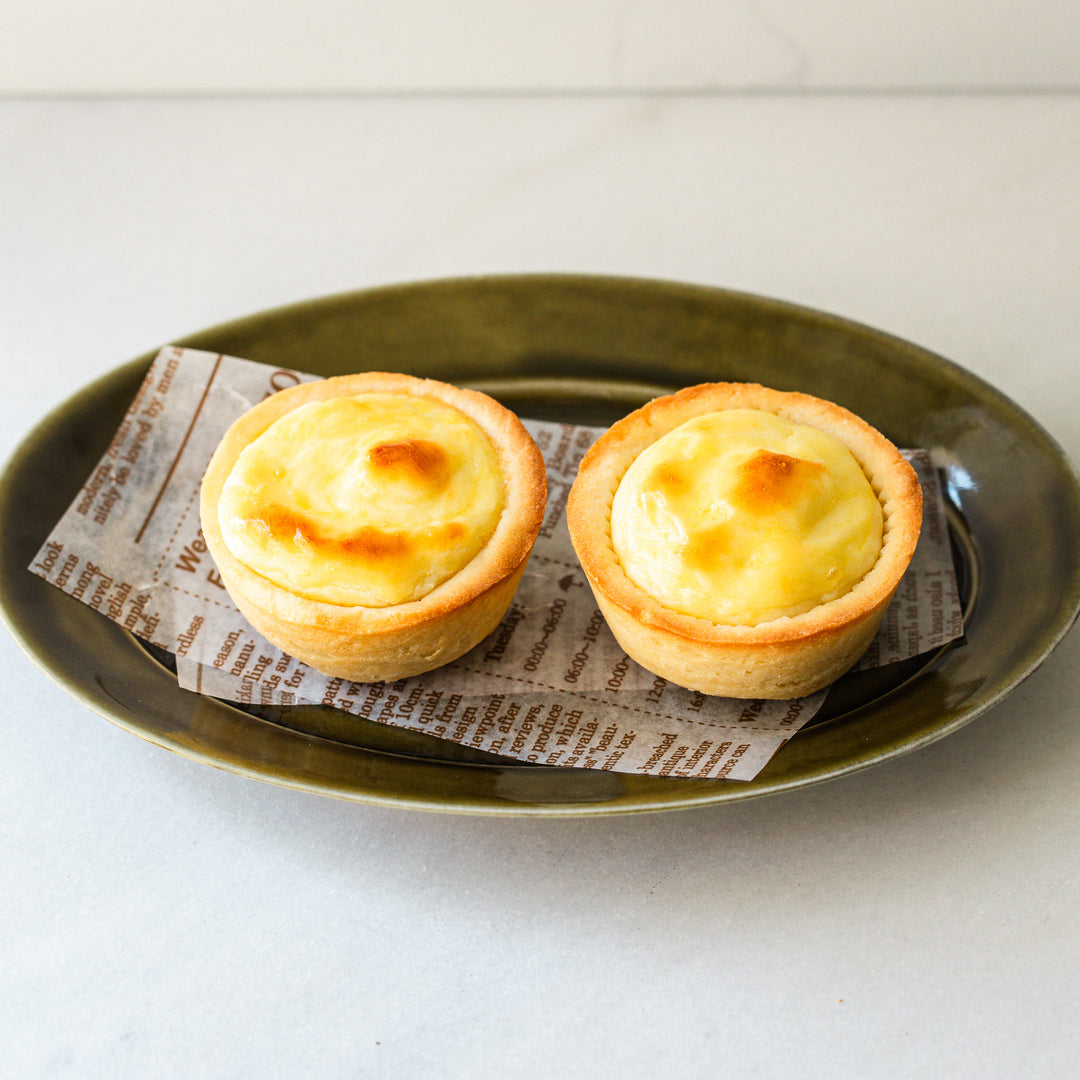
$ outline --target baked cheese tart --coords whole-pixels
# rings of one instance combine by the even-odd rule
[[[206,543],[232,599],[254,628],[274,644],[323,673],[356,681],[394,680],[428,671],[463,655],[496,627],[512,599],[543,520],[546,495],[545,467],[539,449],[514,414],[485,394],[403,374],[371,372],[300,384],[273,395],[246,412],[226,431],[205,473],[201,491],[201,520]]]
[[[714,696],[781,699],[805,696],[827,685],[852,666],[868,646],[911,559],[921,528],[923,494],[914,471],[893,444],[866,422],[840,406],[802,393],[782,392],[754,384],[714,383],[691,387],[647,404],[606,430],[583,458],[566,507],[571,540],[604,616],[625,653],[648,670],[676,684]]]

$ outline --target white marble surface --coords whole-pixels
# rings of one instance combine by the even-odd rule
[[[1063,1077],[1080,1057],[1080,872],[1076,855],[1080,825],[1080,637],[1075,633],[1005,702],[946,740],[884,766],[785,796],[681,813],[589,820],[521,820],[430,815],[333,801],[211,770],[145,743],[87,712],[44,675],[0,633],[0,866],[0,1021],[4,1069],[19,1077],[713,1077],[724,1073],[764,1077]],[[1080,461],[1077,359],[1080,342],[1080,96],[916,96],[0,101],[0,458],[57,402],[117,363],[205,325],[280,303],[372,284],[475,272],[563,270],[640,274],[742,288],[825,308],[908,337],[980,373],[1024,406]]]
[[[36,4],[0,0],[4,31],[0,38],[0,93],[348,92],[479,90],[499,92],[836,88],[1076,88],[1080,83],[1080,8],[1071,0],[905,0],[901,3],[868,3],[864,0],[536,0],[369,0],[359,3],[336,0],[185,0],[184,4],[156,5],[130,0],[57,0]]]

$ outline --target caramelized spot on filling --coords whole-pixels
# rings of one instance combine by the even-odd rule
[[[451,478],[451,465],[445,451],[435,443],[420,438],[407,438],[400,441],[380,443],[371,446],[368,452],[368,458],[374,472],[387,478],[406,480],[434,491],[444,488]]]
[[[342,553],[371,561],[399,558],[409,553],[412,546],[408,538],[400,533],[391,533],[373,526],[366,526],[353,534],[335,541],[331,540],[326,546],[332,550],[336,547]]]
[[[682,462],[662,461],[653,470],[643,486],[656,491],[668,498],[676,498],[687,493],[690,487],[691,479],[687,474]]]
[[[794,502],[805,492],[807,486],[823,476],[826,470],[822,464],[761,448],[737,467],[738,477],[732,492],[733,500],[746,510],[758,514],[773,513]]]
[[[366,525],[349,534],[339,536],[320,531],[316,523],[302,513],[277,505],[268,507],[248,519],[248,523],[280,543],[303,549],[323,557],[359,559],[368,562],[403,559],[431,549],[444,550],[463,540],[468,532],[465,526],[456,520],[428,528],[422,535],[387,530],[371,525]]]
[[[689,537],[681,553],[687,567],[693,570],[709,571],[725,559],[739,561],[738,546],[733,541],[731,525],[722,523],[699,531]]]

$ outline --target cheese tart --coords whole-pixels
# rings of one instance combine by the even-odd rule
[[[355,681],[389,681],[429,671],[464,654],[494,629],[510,604],[543,520],[547,479],[541,452],[516,416],[489,396],[438,381],[393,373],[368,372],[301,384],[273,395],[244,413],[225,433],[206,471],[201,488],[201,522],[206,542],[230,596],[251,625],[272,643],[321,672]]]
[[[889,440],[850,411],[816,397],[743,383],[714,383],[695,386],[650,402],[607,429],[584,456],[568,500],[567,519],[574,548],[610,628],[627,654],[648,670],[676,684],[711,695],[779,699],[802,697],[828,685],[852,666],[868,646],[913,555],[922,521],[922,492],[913,469]]]

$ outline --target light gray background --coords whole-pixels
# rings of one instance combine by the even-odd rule
[[[1080,813],[1080,640],[1075,633],[1004,703],[943,742],[884,766],[794,794],[708,810],[601,820],[523,821],[430,815],[337,802],[250,781],[173,756],[113,727],[67,697],[0,633],[0,737],[0,1025],[6,1074],[21,1077],[462,1077],[634,1076],[1063,1077],[1080,1057],[1077,830]],[[116,364],[199,327],[283,302],[371,284],[486,271],[571,270],[642,274],[742,288],[824,308],[882,327],[957,360],[1014,397],[1080,461],[1078,409],[1080,104],[1058,46],[1046,33],[1027,52],[1045,59],[1046,83],[1029,63],[1020,88],[1013,43],[966,92],[712,93],[551,94],[151,97],[148,79],[111,98],[69,94],[93,86],[90,67],[50,68],[30,12],[13,9],[30,53],[8,87],[66,92],[0,99],[0,455],[4,458],[47,409]],[[919,86],[922,51],[877,23],[881,69]],[[669,23],[649,71],[701,44]],[[161,34],[152,67],[175,74],[185,65]],[[962,82],[972,61],[956,36],[949,71]],[[756,5],[774,22],[803,10],[793,3]],[[1017,11],[984,4],[997,35]],[[594,3],[580,13],[610,27],[611,12]],[[87,53],[105,39],[82,17]]]
[[[304,0],[187,0],[182,4],[149,4],[141,0],[51,0],[33,5],[0,0],[0,92],[283,92],[511,90],[578,91],[845,88],[1017,88],[1076,85],[1080,10],[1069,0],[819,0],[554,0]]]

